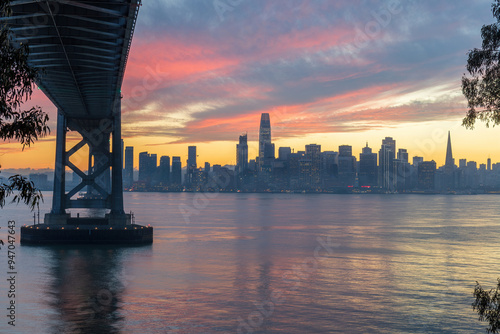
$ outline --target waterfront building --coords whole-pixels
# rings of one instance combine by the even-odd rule
[[[245,172],[248,168],[248,151],[247,134],[244,134],[239,136],[239,144],[237,144],[237,155],[236,159],[237,163],[237,173],[241,173]]]
[[[134,155],[134,148],[131,146],[127,146],[125,149],[124,159],[125,164],[123,176],[123,184],[125,188],[129,188],[133,183],[133,170],[134,158],[133,153]]]
[[[365,187],[369,186],[371,187],[377,185],[377,153],[372,153],[372,149],[368,146],[368,142],[365,147],[362,149],[362,153],[360,155],[359,168],[358,177],[359,185]]]
[[[171,183],[173,185],[180,186],[182,183],[182,169],[181,158],[177,156],[173,156],[172,159]]]
[[[258,162],[260,170],[262,170],[262,167],[267,164],[268,160],[271,156],[274,160],[274,146],[271,141],[271,127],[269,113],[262,113],[261,116],[260,126],[259,133],[259,151]]]

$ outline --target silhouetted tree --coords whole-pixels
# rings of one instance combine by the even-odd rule
[[[482,44],[481,50],[476,48],[468,52],[467,70],[471,77],[462,76],[462,90],[468,102],[468,111],[466,116],[463,120],[463,125],[467,128],[473,128],[477,118],[485,122],[488,127],[491,123],[494,126],[500,123],[500,17],[500,0],[495,0],[491,5],[493,15],[497,22],[489,25],[483,25],[481,30]]]
[[[2,23],[0,27],[0,138],[4,140],[15,140],[21,143],[23,149],[36,141],[39,137],[43,137],[50,131],[47,125],[48,117],[38,106],[24,111],[21,106],[24,102],[30,99],[33,91],[34,83],[38,74],[37,70],[28,64],[29,49],[27,45],[14,45],[11,39],[11,33],[7,24]],[[13,195],[13,203],[22,201],[33,209],[42,199],[42,193],[34,187],[33,183],[18,174],[8,178],[8,183],[0,184],[0,207],[4,206],[7,197]],[[0,0],[0,11],[1,17],[7,17],[11,15],[10,0]]]
[[[498,279],[497,287],[486,292],[477,281],[473,294],[476,299],[472,305],[473,309],[478,312],[480,321],[487,321],[489,324],[487,328],[487,333],[499,333],[500,327],[500,279]]]

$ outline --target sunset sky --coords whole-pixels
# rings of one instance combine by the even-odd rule
[[[198,145],[199,166],[208,161],[212,164],[235,164],[236,143],[240,134],[248,132],[250,158],[256,157],[260,113],[270,112],[273,140],[277,147],[290,146],[296,150],[304,150],[305,144],[322,144],[322,150],[337,150],[340,144],[352,145],[356,157],[366,143],[378,153],[383,137],[395,137],[397,148],[408,148],[410,158],[417,155],[444,164],[447,132],[451,131],[454,159],[465,158],[484,164],[490,155],[493,162],[500,162],[500,129],[477,124],[475,131],[467,130],[461,126],[461,119],[465,116],[466,106],[460,87],[468,50],[481,45],[480,29],[483,24],[492,23],[491,0],[459,1],[442,0],[428,1],[404,0],[288,0],[284,1],[238,0],[144,0],[140,11],[123,85],[123,137],[126,145],[135,147],[135,165],[140,151],[180,157],[185,165],[188,145]],[[1,143],[0,148],[1,168],[53,168],[55,151],[55,108],[38,89],[30,103],[42,106],[49,115],[52,134],[23,151],[18,143]]]

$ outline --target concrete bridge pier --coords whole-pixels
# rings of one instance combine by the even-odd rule
[[[73,208],[96,208],[109,210],[104,217],[94,217],[100,220],[105,219],[110,226],[123,226],[131,224],[130,215],[125,214],[123,204],[123,190],[122,175],[123,165],[121,137],[121,102],[119,97],[115,104],[111,119],[93,123],[92,131],[87,128],[89,121],[67,117],[63,112],[59,111],[57,122],[56,156],[54,176],[54,187],[51,213],[45,215],[45,223],[53,225],[67,224],[70,217],[74,223],[74,220],[66,210]],[[89,150],[88,159],[88,170],[86,174],[69,159],[79,150],[87,145]],[[83,180],[66,194],[65,187],[65,176],[66,166]],[[66,148],[66,135],[69,126],[82,135],[82,140],[67,152]],[[85,196],[74,198],[84,188],[88,189]],[[112,140],[112,149],[110,152],[110,136]],[[85,217],[87,222],[90,217]]]

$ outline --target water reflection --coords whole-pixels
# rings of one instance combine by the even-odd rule
[[[53,311],[51,322],[51,332],[72,334],[85,333],[119,333],[123,319],[120,313],[123,293],[127,282],[123,280],[123,269],[122,265],[123,249],[109,246],[92,246],[64,247],[51,247],[48,252],[50,265],[53,279],[47,291],[47,304]]]
[[[196,194],[133,194],[125,194],[136,216],[156,226],[155,244],[147,247],[119,249],[102,247],[41,248],[24,246],[19,248],[20,278],[20,312],[33,316],[18,325],[19,333],[144,333],[152,334],[239,333],[446,333],[460,334],[485,332],[471,308],[471,293],[476,279],[488,286],[494,284],[500,261],[498,199],[491,196],[464,197],[434,196],[285,196],[270,194],[220,194],[186,224],[180,208],[192,204]],[[271,304],[273,294],[281,293],[281,301]],[[315,248],[325,243],[331,250],[323,246],[316,258]],[[317,259],[317,266],[311,265],[310,259]],[[9,212],[8,217],[22,220]],[[42,297],[38,292],[42,289],[47,290]]]

